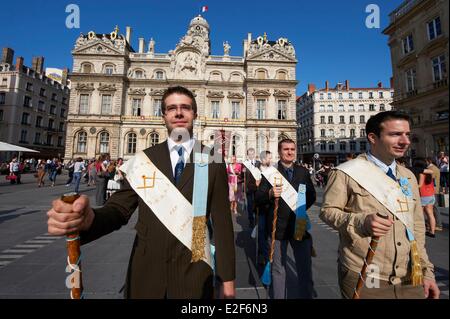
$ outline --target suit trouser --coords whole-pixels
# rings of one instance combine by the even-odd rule
[[[387,281],[379,280],[376,287],[370,288],[364,285],[360,292],[360,298],[363,299],[425,299],[424,290],[422,286],[413,286],[407,283],[392,284]],[[351,299],[358,281],[359,274],[346,268],[339,264],[338,267],[338,278],[342,296],[345,299]]]
[[[246,193],[247,203],[247,208],[248,218],[250,223],[253,224],[255,219],[254,198],[255,192],[248,192]]]
[[[312,263],[311,259],[312,245],[312,238],[310,237],[301,241],[293,240],[295,239],[285,240],[275,240],[275,244],[272,267],[272,297],[275,299],[287,299],[286,288],[287,249],[289,243],[293,249],[297,274],[299,298],[304,299],[313,299]],[[271,239],[269,237],[269,244]]]

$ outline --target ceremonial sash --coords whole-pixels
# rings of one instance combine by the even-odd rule
[[[275,167],[271,166],[262,171],[262,174],[274,188],[275,185],[282,185],[282,190],[281,197],[291,210],[296,216],[296,224],[294,236],[294,239],[298,240],[302,239],[304,235],[306,230],[309,230],[311,226],[309,220],[308,216],[306,212],[306,184],[299,184],[299,192],[296,192],[293,187]]]
[[[396,182],[385,174],[382,170],[370,161],[361,159],[354,159],[356,160],[349,161],[336,167],[336,169],[340,170],[349,176],[367,191],[379,202],[385,207],[402,222],[411,234],[407,236],[413,235],[412,231],[414,226],[413,214],[409,211],[409,203],[411,201],[404,193],[400,184]]]
[[[414,203],[412,197],[411,186],[407,178],[403,177],[396,182],[385,174],[382,170],[370,161],[362,159],[354,159],[338,166],[336,169],[340,170],[349,176],[368,192],[380,203],[385,207],[404,224],[408,239],[411,245],[411,274],[412,284],[416,286],[422,284],[422,269],[420,263],[420,258],[414,234],[414,219],[413,215]]]
[[[208,161],[204,162],[196,163],[194,174],[194,191],[193,200],[194,206],[186,199],[176,187],[152,162],[142,151],[118,168],[124,173],[131,187],[164,225],[182,244],[192,251],[192,262],[196,261],[195,258],[199,258],[205,262],[214,270],[211,254],[209,234],[206,224],[206,202],[208,183],[207,179],[208,175]],[[200,222],[195,222],[199,217],[205,221],[203,229]],[[194,156],[194,161],[199,159],[204,159],[207,154],[202,154],[205,156]],[[200,246],[203,246],[203,250],[199,251]],[[204,179],[206,175],[206,184]]]
[[[261,172],[257,167],[252,164],[250,160],[248,160],[243,162],[244,166],[250,171],[252,175],[255,179],[257,181],[261,180]]]

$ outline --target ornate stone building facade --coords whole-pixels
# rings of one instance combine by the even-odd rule
[[[268,149],[276,154],[278,139],[286,137],[296,140],[295,88],[297,84],[295,70],[297,62],[293,45],[285,37],[270,42],[265,35],[253,40],[250,33],[244,42],[243,57],[229,56],[230,44],[224,42],[224,56],[211,56],[209,23],[202,16],[196,16],[190,23],[187,32],[172,51],[163,54],[155,53],[155,42],[152,38],[146,48],[145,39],[139,38],[139,49],[136,53],[131,46],[131,30],[128,26],[125,36],[118,33],[118,28],[109,34],[98,34],[92,31],[79,37],[72,52],[74,61],[71,77],[72,82],[66,144],[66,159],[78,156],[91,158],[107,152],[113,158],[122,157],[126,160],[136,152],[167,139],[167,134],[161,115],[161,98],[165,89],[171,86],[181,85],[193,90],[198,106],[198,117],[194,125],[194,136],[206,144],[212,144],[221,129],[225,130],[227,156],[234,154],[241,160],[245,158],[246,149],[252,147],[259,151]]]
[[[410,151],[407,155],[411,158],[417,157],[434,156],[443,151],[449,153],[449,93],[448,89],[449,47],[449,0],[406,0],[389,15],[390,25],[382,32],[389,37],[388,44],[390,48],[393,74],[393,87],[395,91],[393,107],[406,112],[412,116],[412,134]]]

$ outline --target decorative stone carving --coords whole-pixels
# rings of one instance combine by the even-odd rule
[[[287,98],[292,96],[288,91],[275,89],[274,94],[272,94],[276,97],[283,97]]]
[[[228,99],[243,99],[245,98],[244,94],[237,92],[229,92],[227,96]]]
[[[117,90],[115,84],[104,84],[100,83],[98,89],[98,91],[115,91]]]
[[[207,97],[210,98],[224,98],[224,96],[223,91],[208,91]]]
[[[126,38],[122,35],[117,35],[117,30],[108,34],[97,34],[91,30],[86,36],[82,32],[77,39],[75,45],[75,50],[80,50],[89,47],[88,52],[103,53],[109,53],[114,51],[109,51],[108,47],[122,53],[125,52],[126,46]],[[98,51],[98,46],[95,46],[95,44],[102,44],[104,45],[100,51]]]
[[[269,89],[263,90],[257,90],[255,89],[252,95],[255,96],[262,96],[266,97],[271,95]]]
[[[130,95],[146,95],[145,88],[131,88],[130,87],[128,95],[129,94]]]
[[[95,134],[97,131],[95,127],[91,127],[89,131],[91,134]]]
[[[229,41],[227,41],[223,43],[224,53],[225,56],[228,56],[230,51],[231,47],[228,42]]]
[[[156,90],[151,89],[151,92],[148,94],[151,96],[163,96],[163,95],[165,91],[163,90],[156,89]]]
[[[140,134],[141,136],[145,136],[146,132],[146,129],[142,128],[141,127]]]
[[[153,38],[151,38],[149,44],[149,50],[148,52],[152,54],[154,54],[155,50],[155,40],[154,42]]]
[[[276,41],[268,41],[266,37],[258,37],[257,40],[251,42],[249,48],[248,53],[248,57],[253,59],[257,57],[266,60],[296,60],[295,50],[292,44],[289,40],[285,38],[281,38]]]
[[[76,90],[81,91],[91,91],[95,90],[94,85],[94,83],[77,83],[77,86],[75,88]]]

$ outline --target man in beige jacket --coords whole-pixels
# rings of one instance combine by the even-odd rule
[[[368,167],[367,171],[359,172],[359,176],[364,176],[369,184],[377,175],[379,179],[388,178],[377,184],[383,186],[369,192],[338,167],[331,172],[325,192],[320,218],[329,225],[340,232],[338,267],[338,275],[341,292],[344,298],[352,298],[368,250],[371,237],[376,236],[380,237],[372,263],[373,268],[368,274],[368,279],[359,294],[360,298],[382,298],[389,299],[412,298],[439,298],[439,290],[434,279],[434,267],[429,260],[425,248],[425,225],[417,182],[412,172],[396,164],[395,159],[403,157],[410,144],[410,132],[409,117],[405,114],[393,111],[380,113],[370,118],[366,126],[367,138],[371,147],[370,153],[360,155],[357,159],[344,164],[351,172],[351,166],[360,164],[364,167]],[[410,281],[412,269],[411,251],[412,243],[404,222],[398,218],[410,213],[407,217],[420,257],[419,274],[423,274],[423,285],[413,286]],[[383,194],[388,198],[396,187],[401,194],[408,197],[406,208],[394,214],[385,201],[377,200],[372,194]],[[399,182],[407,185],[408,190],[404,192],[398,185]],[[386,219],[378,215],[385,215]]]

